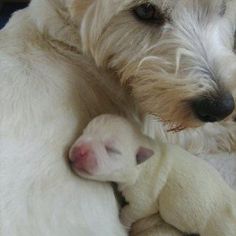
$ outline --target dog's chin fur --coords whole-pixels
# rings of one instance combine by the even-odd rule
[[[236,145],[235,146],[236,134],[236,127],[235,122],[231,121],[212,124],[207,124],[202,127],[194,128],[183,130],[179,132],[168,131],[169,127],[159,121],[153,116],[146,116],[143,129],[145,134],[146,134],[153,138],[157,138],[163,141],[168,143],[177,144],[194,154],[201,155],[201,154],[223,152],[231,152],[235,151]]]
[[[118,113],[135,118],[144,116],[144,112],[153,113],[159,116],[163,113],[161,119],[173,122],[185,127],[201,125],[182,103],[183,97],[178,95],[178,99],[169,97],[167,102],[162,92],[156,97],[152,94],[159,91],[155,80],[155,89],[148,95],[148,84],[144,97],[141,89],[143,85],[142,76],[145,71],[145,64],[150,60],[157,60],[156,50],[152,51],[155,57],[149,57],[150,47],[159,38],[159,34],[150,37],[152,29],[148,35],[145,29],[124,10],[131,1],[55,0],[33,0],[28,8],[15,14],[7,25],[0,33],[0,79],[1,83],[0,102],[1,106],[0,129],[0,167],[0,202],[1,216],[0,227],[1,235],[18,236],[76,236],[101,236],[108,235],[125,236],[126,232],[119,222],[118,210],[112,188],[107,184],[101,184],[85,181],[73,175],[66,163],[68,148],[81,133],[83,129],[92,118],[105,113]],[[150,137],[156,129],[155,136],[170,142],[177,143],[194,152],[226,150],[234,150],[236,135],[234,124],[212,124],[198,129],[188,130],[178,133],[167,132],[162,123],[149,120],[145,126]],[[232,37],[228,21],[225,33],[226,37],[221,50],[223,54],[217,56],[218,50],[214,51],[221,75],[227,72],[221,84],[228,89],[234,89],[232,78],[234,71],[232,48]],[[167,81],[165,89],[174,92],[179,76]],[[191,91],[196,91],[191,79],[187,79],[190,85],[182,87],[181,91],[188,89],[187,98]],[[159,75],[172,74],[178,66],[167,66],[166,71],[159,71]],[[212,83],[205,79],[202,89],[212,91]],[[126,21],[131,23],[131,36],[127,31]],[[220,58],[228,58],[227,65],[221,65]],[[137,52],[146,53],[144,62]],[[189,71],[185,76],[192,74],[199,78],[195,73]],[[171,111],[164,109],[167,104]],[[137,43],[141,46],[142,50],[136,47]],[[189,57],[184,54],[184,62]],[[145,104],[145,96],[150,101]],[[118,27],[125,24],[125,29]],[[179,74],[184,69],[179,67]],[[153,75],[157,72],[148,70]],[[131,59],[134,54],[136,59]],[[147,40],[147,45],[143,39]]]

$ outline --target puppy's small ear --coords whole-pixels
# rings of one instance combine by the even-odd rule
[[[141,164],[150,158],[154,155],[154,151],[150,149],[144,147],[140,147],[138,150],[137,154],[136,155],[136,161],[138,165]]]

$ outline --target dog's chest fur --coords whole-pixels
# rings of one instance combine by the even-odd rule
[[[111,235],[114,231],[119,235],[125,235],[124,231],[119,223],[116,201],[111,188],[108,184],[101,184],[85,181],[73,176],[66,162],[68,148],[79,134],[90,119],[102,113],[112,113],[118,110],[120,100],[113,96],[114,90],[119,93],[119,87],[113,86],[117,83],[106,82],[106,75],[100,72],[77,54],[77,61],[70,59],[76,55],[68,55],[68,51],[63,49],[57,50],[55,45],[44,39],[36,32],[25,10],[12,19],[9,25],[0,36],[1,48],[0,62],[1,78],[1,90],[0,94],[1,114],[0,138],[1,154],[1,179],[0,183],[2,204],[5,209],[0,213],[5,220],[0,225],[3,235],[19,236],[24,235],[69,235],[94,235],[96,230],[96,235]],[[99,215],[103,214],[106,219],[113,218],[110,227],[104,227],[97,231],[97,227],[92,228],[87,225],[102,225],[103,220],[92,217],[90,212]],[[100,205],[104,200],[110,205],[106,212]],[[80,204],[84,199],[85,195],[90,207],[86,204]],[[16,23],[20,20],[23,27],[19,30]],[[14,226],[9,226],[8,222],[15,222]],[[67,205],[64,211],[62,203]],[[63,226],[56,228],[54,224]],[[98,196],[94,197],[94,190]],[[105,89],[102,83],[106,84]]]

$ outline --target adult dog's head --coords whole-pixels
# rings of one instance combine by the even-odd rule
[[[96,65],[115,72],[123,85],[129,89],[140,111],[156,115],[166,122],[172,124],[174,129],[200,126],[207,122],[214,122],[224,120],[234,111],[235,103],[232,94],[236,86],[236,57],[234,53],[234,38],[236,21],[234,17],[236,10],[234,1],[226,0],[43,0],[54,6],[55,14],[60,16],[65,28],[70,25],[70,30],[65,31],[68,42],[75,42],[74,38],[79,35],[78,42],[82,51],[94,59]],[[55,33],[64,30],[62,26],[55,29]],[[52,13],[47,22],[53,21]]]

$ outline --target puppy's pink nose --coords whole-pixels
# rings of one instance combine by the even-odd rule
[[[78,146],[76,146],[72,148],[70,155],[70,159],[73,169],[80,171],[84,171],[91,174],[95,169],[97,166],[97,162],[94,151],[93,150],[91,145],[89,144],[81,144]]]

